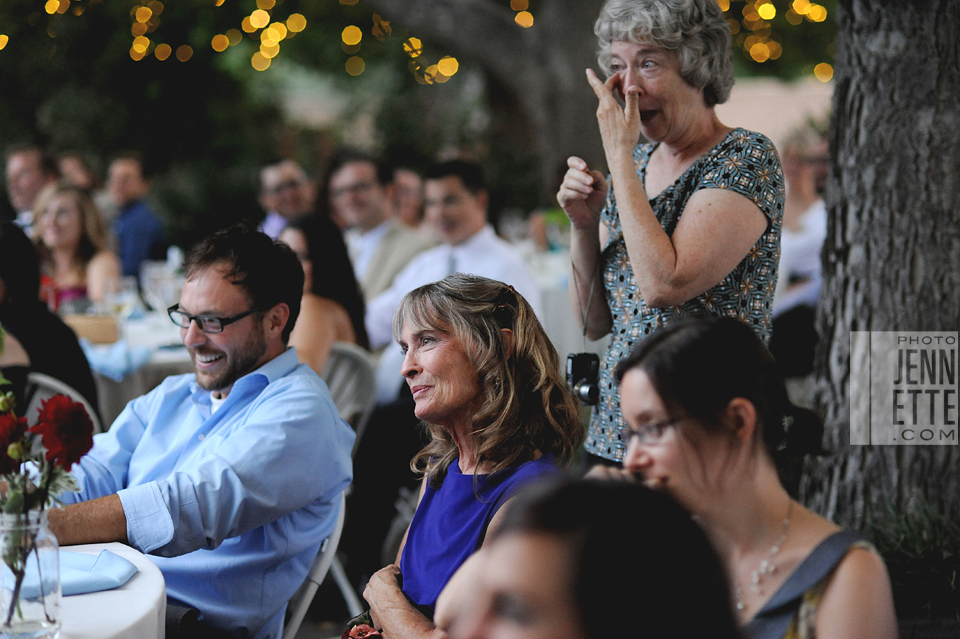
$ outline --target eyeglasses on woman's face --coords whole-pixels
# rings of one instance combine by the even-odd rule
[[[242,313],[229,317],[222,317],[202,315],[193,315],[179,310],[179,303],[166,309],[172,322],[182,329],[189,329],[191,320],[197,322],[199,329],[206,333],[221,333],[226,326],[242,319],[260,310],[255,307]]]
[[[628,446],[634,438],[637,438],[642,445],[656,445],[662,443],[669,430],[673,429],[680,422],[685,418],[681,417],[672,419],[661,421],[653,421],[640,424],[635,427],[628,425],[622,430],[620,434],[624,444]]]

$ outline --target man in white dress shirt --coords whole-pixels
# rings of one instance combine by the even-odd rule
[[[334,219],[348,229],[345,235],[355,273],[366,301],[370,301],[390,287],[395,277],[418,254],[433,244],[431,239],[410,229],[393,219],[391,202],[394,196],[394,189],[392,171],[381,159],[357,151],[343,150],[335,157],[329,170],[328,195]]]
[[[519,253],[508,243],[497,236],[487,221],[488,195],[484,187],[482,170],[478,165],[460,160],[442,163],[433,167],[425,175],[425,223],[443,243],[416,256],[394,279],[390,288],[368,302],[365,319],[371,348],[377,349],[393,343],[393,315],[400,302],[409,291],[457,272],[479,275],[511,284],[531,304],[538,316],[542,316],[540,293],[535,280]],[[403,359],[398,346],[394,342],[382,356],[378,373],[378,400],[384,402],[395,399],[401,385],[400,365]]]

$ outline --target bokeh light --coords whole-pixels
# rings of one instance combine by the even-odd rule
[[[280,49],[279,44],[271,41],[268,41],[261,44],[259,52],[265,57],[271,59],[275,57],[279,54]]]
[[[289,31],[293,33],[297,33],[303,31],[306,27],[307,22],[304,16],[298,13],[294,13],[289,16],[286,22],[286,25]]]
[[[356,26],[352,25],[345,28],[342,32],[341,37],[343,42],[348,45],[354,45],[359,44],[362,38],[362,31]]]
[[[520,11],[515,17],[515,22],[519,25],[524,28],[529,28],[533,26],[534,20],[533,16],[530,12],[526,11]]]
[[[273,8],[276,4],[275,0],[257,0],[257,5],[259,9],[264,10],[269,10]]]
[[[163,43],[165,44],[160,44],[155,48],[154,55],[158,60],[163,61],[167,59],[171,55],[172,51],[172,47],[170,45]]]
[[[830,81],[833,77],[834,71],[832,66],[827,63],[820,63],[814,67],[814,74],[817,79],[825,83]]]
[[[131,58],[135,61],[141,61],[144,56],[146,52],[139,51],[131,47],[129,53]]]
[[[757,12],[762,19],[767,20],[771,20],[775,17],[776,13],[776,9],[773,4],[768,2],[757,7]]]
[[[161,14],[165,6],[158,0],[153,0],[145,5],[150,8],[152,12],[155,16]]]
[[[193,51],[191,47],[187,45],[180,45],[176,50],[176,56],[179,61],[184,62],[188,61],[193,55]]]
[[[362,58],[356,56],[352,56],[345,62],[345,68],[347,73],[352,76],[358,76],[364,72],[365,68],[365,63]]]
[[[718,0],[718,3],[720,7],[721,11],[725,12],[729,10],[730,6],[729,0]]]
[[[288,33],[287,27],[281,22],[273,22],[268,29],[276,32],[277,36],[273,39],[278,42],[286,38]]]
[[[251,59],[251,64],[255,70],[260,71],[264,71],[270,67],[271,63],[271,59],[265,57],[259,52],[254,53]]]
[[[144,36],[139,36],[134,38],[131,49],[139,53],[145,53],[150,43],[150,40]]]
[[[254,27],[249,16],[244,17],[241,23],[241,28],[244,32],[249,33],[256,31],[256,27]]]
[[[136,22],[147,23],[153,15],[153,11],[149,7],[141,6],[136,11],[135,16]]]
[[[57,12],[59,5],[59,0],[48,0],[44,6],[46,13],[51,15]]]
[[[807,16],[811,21],[818,22],[822,22],[826,19],[827,15],[827,11],[825,7],[818,5],[811,4],[809,11],[807,12]]]
[[[438,71],[443,75],[449,77],[457,73],[459,68],[459,64],[455,57],[445,56],[438,62],[437,67]]]
[[[148,25],[140,22],[135,22],[131,28],[131,34],[136,37],[144,35],[148,29]]]
[[[423,50],[422,42],[418,38],[410,37],[403,44],[403,51],[415,59],[422,54]]]
[[[211,45],[214,50],[218,52],[221,52],[227,49],[230,44],[230,42],[226,35],[218,34],[213,37],[211,41]]]
[[[270,15],[265,10],[257,9],[249,16],[251,25],[258,29],[262,28],[268,25],[270,21]]]
[[[529,0],[511,0],[510,4],[510,8],[514,11],[526,11],[529,7]]]
[[[230,45],[234,46],[240,43],[242,39],[242,35],[240,31],[236,29],[230,29],[225,34],[228,39]]]

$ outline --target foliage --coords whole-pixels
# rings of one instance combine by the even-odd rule
[[[890,499],[884,499],[869,519],[866,533],[885,560],[891,578],[898,619],[960,619],[960,525],[940,513],[928,503],[922,502],[905,511],[898,511]]]

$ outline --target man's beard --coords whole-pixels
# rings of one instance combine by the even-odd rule
[[[222,351],[230,367],[225,370],[217,377],[203,382],[198,375],[196,381],[201,388],[208,391],[216,391],[231,387],[239,378],[252,371],[266,352],[266,344],[262,327],[258,325],[251,335],[251,340],[240,350],[231,354]]]

